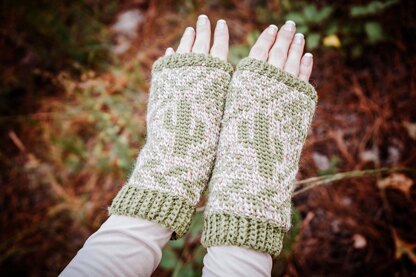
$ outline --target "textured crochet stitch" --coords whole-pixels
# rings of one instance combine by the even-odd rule
[[[205,212],[205,224],[202,239],[203,246],[228,245],[241,246],[268,253],[276,257],[280,253],[284,234],[290,227],[292,185],[298,170],[298,164],[301,152],[317,104],[317,94],[311,85],[265,62],[247,57],[240,62],[232,79],[227,97],[216,161],[209,187],[210,192]]]
[[[156,222],[173,231],[172,239],[182,237],[189,227],[192,215],[203,191],[207,185],[213,167],[226,95],[233,70],[231,65],[216,58],[202,54],[189,53],[170,55],[159,59],[153,66],[152,77],[147,116],[147,142],[139,154],[133,171],[128,181],[118,193],[109,209],[110,214],[134,216]]]

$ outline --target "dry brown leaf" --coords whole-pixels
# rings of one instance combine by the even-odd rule
[[[409,195],[411,187],[412,187],[413,183],[413,181],[405,175],[400,173],[394,173],[392,174],[386,178],[382,179],[377,182],[377,184],[380,189],[393,188],[403,191],[406,195]]]
[[[416,256],[415,252],[416,248],[416,243],[412,243],[412,244],[405,241],[401,240],[395,231],[393,231],[393,236],[396,248],[395,257],[398,261],[403,255],[407,255],[410,260],[412,260],[412,262],[416,264]]]
[[[409,135],[412,139],[416,140],[416,123],[408,122],[409,121],[405,121],[404,120],[403,125],[407,130]]]

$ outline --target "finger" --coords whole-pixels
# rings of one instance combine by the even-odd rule
[[[299,74],[300,63],[302,56],[305,42],[303,34],[297,33],[299,34],[296,34],[293,40],[289,50],[289,54],[286,63],[284,67],[284,70],[293,75],[297,77]]]
[[[251,49],[249,55],[249,57],[265,61],[267,60],[269,52],[271,47],[275,41],[278,28],[274,25],[270,25],[269,27],[265,29],[259,37],[256,42]]]
[[[191,27],[187,27],[185,30],[183,35],[181,39],[178,47],[176,52],[179,53],[190,53],[194,42],[195,36],[195,30]]]
[[[170,48],[167,48],[165,52],[165,56],[171,55],[175,53],[176,52],[172,49],[174,48],[168,47]]]
[[[300,68],[299,79],[308,82],[312,71],[313,65],[313,55],[310,53],[306,53],[303,57],[301,61]]]
[[[200,15],[198,18],[196,32],[196,38],[192,50],[193,53],[199,53],[208,54],[210,45],[211,34],[211,30],[209,18],[205,15]]]
[[[211,55],[225,61],[227,60],[229,48],[229,32],[228,27],[225,20],[219,19],[217,23],[214,34],[214,40],[213,45],[210,52]]]
[[[283,26],[280,30],[277,35],[276,41],[273,46],[270,52],[268,62],[276,67],[283,68],[286,62],[288,53],[289,47],[292,41],[296,29],[295,22],[288,20]]]

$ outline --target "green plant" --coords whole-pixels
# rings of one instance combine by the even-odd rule
[[[310,49],[315,49],[320,45],[323,35],[330,35],[336,32],[338,26],[332,22],[326,22],[331,20],[330,17],[334,11],[332,7],[328,6],[319,10],[315,4],[306,4],[298,10],[292,11],[286,14],[285,17],[288,20],[292,20],[296,22],[297,26],[297,31],[301,33],[307,34],[307,47]]]
[[[290,260],[292,256],[298,240],[300,233],[302,220],[303,220],[301,215],[297,210],[293,208],[291,222],[291,228],[285,235],[283,242],[283,247],[281,253],[278,258],[274,259],[272,271],[272,276],[281,276],[285,271]]]
[[[1,35],[5,37],[13,46],[25,55],[30,55],[32,60],[40,60],[45,68],[56,68],[75,64],[93,66],[100,64],[108,57],[109,44],[108,29],[106,25],[114,16],[118,6],[118,0],[103,3],[96,0],[90,1],[76,0],[63,3],[58,1],[11,1],[7,0],[2,2],[3,9],[0,13],[2,17],[2,24],[8,24],[8,28],[13,28],[10,32],[1,31]]]
[[[294,5],[286,5],[285,19],[297,22],[297,31],[307,35],[307,48],[311,50],[319,48],[324,48],[328,47],[339,48],[355,57],[359,57],[363,51],[363,47],[384,41],[388,39],[390,35],[385,32],[381,23],[382,14],[399,2],[398,0],[389,0],[385,1],[370,1],[366,4],[360,5],[345,3],[328,6],[320,6],[314,3],[299,2]]]
[[[198,212],[194,214],[189,231],[185,237],[178,240],[169,242],[162,251],[162,259],[160,265],[161,268],[171,271],[173,276],[178,277],[187,276],[191,277],[196,276],[201,276],[203,262],[203,258],[206,254],[206,250],[200,243],[200,238],[203,226],[203,212]]]

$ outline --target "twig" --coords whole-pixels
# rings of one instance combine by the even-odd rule
[[[321,176],[317,177],[313,177],[295,182],[295,189],[299,187],[300,185],[305,184],[310,184],[303,188],[293,193],[292,196],[293,197],[313,188],[317,186],[348,178],[366,177],[384,173],[391,173],[395,172],[402,171],[416,172],[416,168],[378,168],[380,169],[358,170],[345,172]],[[196,208],[196,212],[204,212],[205,206]]]
[[[361,170],[351,171],[322,176],[318,177],[314,177],[299,181],[295,183],[296,188],[303,184],[310,184],[303,188],[295,192],[294,192],[292,196],[295,196],[308,190],[320,185],[332,182],[343,179],[349,178],[366,177],[384,173],[389,173],[401,171],[410,171],[416,172],[416,168],[378,168],[380,169]]]

